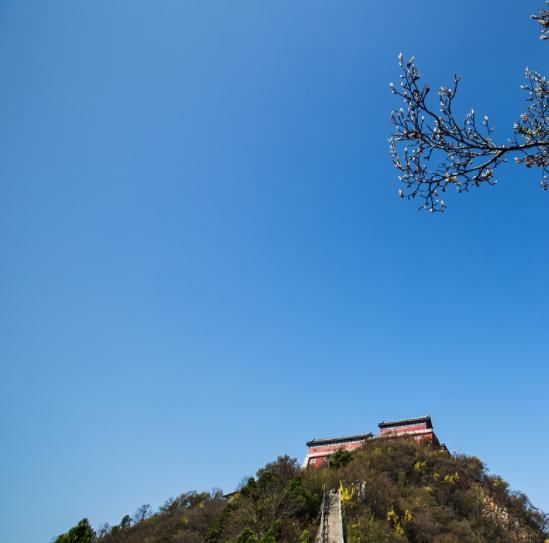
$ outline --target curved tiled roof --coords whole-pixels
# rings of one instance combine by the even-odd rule
[[[358,435],[329,438],[313,439],[305,444],[309,447],[327,445],[358,441],[364,441],[373,437],[372,432],[367,434],[362,434]]]

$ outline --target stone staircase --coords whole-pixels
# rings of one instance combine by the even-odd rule
[[[331,490],[327,493],[324,493],[321,509],[321,515],[319,529],[314,543],[344,543],[343,532],[341,504],[340,494],[335,490]]]

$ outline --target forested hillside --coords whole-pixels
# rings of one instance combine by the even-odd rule
[[[85,518],[72,529],[54,539],[55,543],[307,543],[313,542],[317,530],[319,510],[324,489],[339,488],[343,500],[346,543],[549,543],[548,517],[533,506],[525,495],[511,490],[502,478],[488,474],[482,462],[474,457],[452,455],[404,440],[373,440],[365,448],[352,454],[342,451],[334,455],[326,468],[301,470],[296,460],[283,456],[262,468],[234,494],[226,497],[219,491],[208,493],[190,492],[169,500],[154,514],[147,505],[140,507],[134,517],[125,516],[117,526],[105,526],[94,532]]]

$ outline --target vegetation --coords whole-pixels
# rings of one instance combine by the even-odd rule
[[[401,198],[412,199],[418,198],[421,202],[420,208],[431,212],[442,211],[446,208],[444,193],[451,189],[462,192],[484,184],[496,184],[495,169],[513,155],[517,164],[540,169],[541,175],[540,185],[543,190],[549,190],[549,81],[541,74],[527,68],[525,72],[526,83],[521,87],[527,92],[527,107],[513,126],[512,137],[506,142],[496,142],[493,136],[493,128],[486,114],[479,124],[473,109],[462,120],[456,116],[455,100],[458,92],[459,77],[455,76],[451,87],[442,86],[437,92],[438,96],[432,104],[429,99],[430,87],[426,84],[420,85],[420,76],[413,57],[406,61],[399,55],[401,71],[399,87],[391,84],[391,91],[403,100],[404,107],[392,113],[392,123],[394,127],[390,140],[390,151],[394,165],[400,172],[399,179],[402,184],[399,194]],[[549,0],[547,7],[531,17],[541,25],[541,40],[549,39]]]
[[[91,543],[95,540],[96,534],[90,525],[88,520],[84,517],[79,523],[64,534],[60,535],[55,539],[55,543]]]
[[[219,490],[208,493],[191,492],[166,501],[157,513],[151,514],[149,506],[139,507],[136,521],[126,515],[118,526],[104,526],[94,533],[85,520],[56,539],[55,543],[298,543],[312,543],[317,530],[319,510],[324,489],[339,489],[343,505],[346,543],[549,543],[549,518],[533,506],[525,495],[512,491],[500,477],[489,475],[481,461],[473,457],[449,454],[409,440],[371,440],[363,449],[352,453],[340,453],[324,468],[300,469],[295,459],[284,456],[260,469],[254,477],[248,479],[237,492],[225,498]]]

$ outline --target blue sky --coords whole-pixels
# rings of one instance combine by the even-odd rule
[[[526,65],[547,73],[547,48],[529,17],[543,2],[422,0],[420,8],[402,0],[341,2],[56,1],[3,1],[0,5],[0,149],[0,423],[2,447],[0,467],[0,540],[7,543],[46,542],[87,515],[93,525],[116,522],[145,502],[157,507],[164,499],[192,489],[233,488],[242,477],[283,452],[302,458],[308,438],[375,430],[378,420],[431,414],[438,433],[451,450],[477,455],[541,508],[549,510],[548,420],[549,344],[547,340],[549,195],[540,191],[538,173],[510,165],[501,169],[499,186],[448,197],[448,213],[432,216],[395,197],[398,187],[387,151],[390,109],[400,107],[387,84],[398,79],[397,54],[415,55],[422,75],[435,87],[448,82],[455,71],[463,77],[461,107],[489,114],[502,141],[523,108],[522,75]]]

